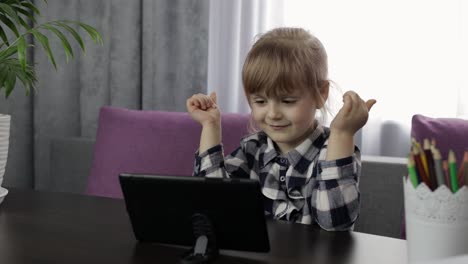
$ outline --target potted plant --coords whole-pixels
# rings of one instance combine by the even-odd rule
[[[81,49],[85,52],[85,46],[81,36],[76,27],[83,29],[91,38],[95,43],[102,44],[102,38],[95,28],[79,21],[59,20],[50,21],[45,23],[38,24],[35,18],[40,15],[40,12],[35,4],[30,0],[0,0],[0,95],[4,92],[7,99],[13,90],[18,80],[22,83],[26,91],[26,95],[30,94],[31,89],[35,87],[37,80],[34,67],[27,60],[28,47],[34,46],[27,41],[33,39],[36,47],[39,46],[44,49],[49,60],[56,70],[57,66],[53,51],[49,43],[49,38],[43,33],[50,32],[56,37],[55,40],[61,42],[67,61],[74,56],[69,39],[74,39],[79,45]],[[7,159],[9,138],[10,116],[0,114],[0,203],[7,191],[1,187]],[[47,4],[47,0],[43,1]]]

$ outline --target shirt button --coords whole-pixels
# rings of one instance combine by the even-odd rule
[[[284,176],[280,176],[280,181],[283,182],[285,181],[285,177]]]

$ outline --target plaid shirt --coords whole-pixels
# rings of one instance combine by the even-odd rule
[[[200,154],[196,153],[194,176],[246,178],[259,180],[264,198],[265,215],[278,219],[307,224],[316,223],[325,230],[350,230],[358,216],[360,196],[358,188],[359,175],[361,170],[360,153],[357,146],[353,155],[348,157],[326,162],[327,142],[330,132],[328,128],[319,125],[304,142],[286,154],[282,155],[275,149],[273,141],[263,132],[253,134],[242,139],[241,146],[224,159],[222,144],[215,146]]]

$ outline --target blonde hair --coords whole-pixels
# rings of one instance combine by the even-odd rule
[[[242,80],[245,94],[247,98],[252,94],[264,92],[267,96],[278,97],[283,96],[297,89],[311,92],[316,100],[325,101],[320,96],[320,90],[329,87],[327,55],[322,43],[314,36],[307,31],[301,28],[276,28],[262,35],[255,43],[247,55],[242,72]]]

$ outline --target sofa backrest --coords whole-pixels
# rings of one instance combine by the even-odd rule
[[[375,156],[361,156],[362,168],[359,186],[361,197],[360,210],[360,214],[355,224],[354,231],[398,238],[402,238],[402,229],[404,208],[403,193],[403,178],[407,173],[406,158],[385,157]]]
[[[122,192],[117,178],[120,173],[140,173],[179,176],[191,176],[193,169],[194,155],[199,145],[201,126],[196,122],[185,112],[174,112],[134,110],[112,107],[101,107],[95,145],[93,161],[87,183],[86,194],[109,197],[122,198]],[[248,134],[247,127],[249,115],[245,114],[223,113],[222,118],[222,129],[223,143],[226,155],[238,147],[241,138]]]

